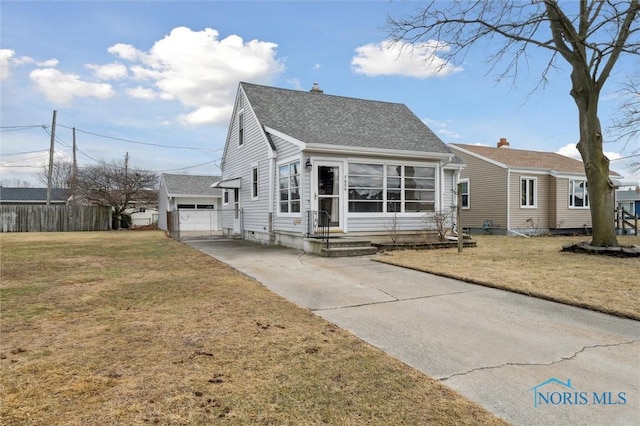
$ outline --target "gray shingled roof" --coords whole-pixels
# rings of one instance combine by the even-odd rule
[[[448,147],[416,116],[403,104],[366,100],[263,86],[242,82],[241,85],[261,125],[275,129],[308,144],[321,144],[365,148],[402,150],[441,153],[450,153]]]
[[[222,196],[222,190],[217,188],[211,188],[212,184],[221,180],[220,176],[190,175],[162,174],[169,196],[182,195],[205,196]]]
[[[5,202],[18,202],[31,203],[40,202],[44,203],[47,199],[47,188],[32,188],[10,187],[0,187],[0,201]],[[64,202],[66,203],[72,194],[71,189],[61,188],[51,188],[51,201],[57,203]]]

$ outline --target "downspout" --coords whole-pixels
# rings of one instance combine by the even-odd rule
[[[273,141],[269,133],[265,131],[263,130],[269,144],[268,159],[268,168],[269,172],[268,179],[268,220],[267,231],[269,235],[269,239],[272,244],[276,241],[273,233],[274,209],[274,199],[275,195],[274,190],[275,180],[274,176],[276,168],[277,152]]]
[[[506,200],[506,227],[507,231],[510,231],[510,187],[511,169],[507,167],[507,180],[506,185],[507,183]]]
[[[507,188],[506,211],[506,215],[507,213],[506,222],[507,234],[511,233],[523,237],[528,238],[529,236],[519,232],[510,229],[510,184],[511,170],[509,167],[507,170]]]

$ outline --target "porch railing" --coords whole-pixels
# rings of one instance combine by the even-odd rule
[[[328,212],[324,210],[320,211],[313,211],[309,210],[307,213],[307,234],[309,237],[321,239],[326,242],[327,248],[329,247],[329,230],[330,216]]]
[[[634,230],[635,235],[637,236],[639,232],[639,218],[637,214],[632,213],[621,207],[616,208],[616,228],[626,230],[627,226],[628,227]]]

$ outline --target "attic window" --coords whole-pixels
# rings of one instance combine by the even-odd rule
[[[238,117],[238,146],[242,146],[244,142],[244,122],[243,118],[244,114],[240,113]]]

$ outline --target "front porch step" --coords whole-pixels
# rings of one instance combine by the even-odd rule
[[[360,245],[360,246],[335,247],[323,248],[321,250],[320,255],[326,257],[347,257],[356,256],[371,255],[377,253],[377,248],[370,245],[369,246],[365,246]]]
[[[330,238],[327,245],[327,240],[319,240],[320,244],[320,250],[315,252],[320,255],[326,257],[343,257],[369,255],[377,253],[377,248],[371,245],[371,241],[360,238]]]

